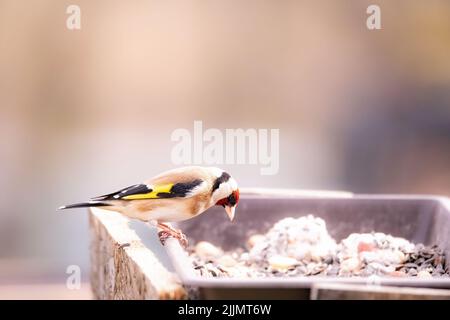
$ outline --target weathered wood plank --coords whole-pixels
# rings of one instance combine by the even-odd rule
[[[91,208],[89,216],[91,239],[90,251],[91,265],[91,285],[95,299],[183,299],[187,298],[186,292],[175,275],[164,268],[152,251],[143,244],[138,236],[128,225],[128,219],[117,213],[96,208]]]

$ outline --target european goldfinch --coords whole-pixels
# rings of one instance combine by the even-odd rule
[[[173,228],[167,223],[181,221],[193,218],[215,205],[223,206],[230,220],[234,218],[236,206],[239,200],[239,190],[236,181],[226,172],[219,168],[211,167],[190,166],[164,172],[142,183],[133,185],[115,192],[93,198],[86,202],[63,206],[58,209],[63,209],[87,207],[101,207],[107,210],[116,211],[132,219],[137,219],[147,222],[156,222],[156,226],[162,230],[159,234],[162,244],[168,236],[172,236],[180,240],[183,245],[187,244],[185,236],[180,231]]]

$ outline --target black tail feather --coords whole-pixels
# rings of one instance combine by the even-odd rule
[[[91,201],[90,202],[86,202],[73,204],[62,206],[58,208],[60,210],[76,208],[92,207],[111,206],[111,204],[103,202]]]

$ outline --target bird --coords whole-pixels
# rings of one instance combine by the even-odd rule
[[[237,182],[228,172],[216,167],[188,166],[165,171],[141,183],[135,184],[114,192],[91,198],[89,201],[61,206],[59,210],[88,207],[100,207],[107,210],[118,212],[129,218],[143,221],[152,224],[162,231],[157,232],[162,245],[170,236],[178,239],[183,246],[187,247],[187,238],[181,231],[172,227],[169,223],[183,221],[196,217],[215,205],[222,206],[225,210],[230,220],[233,221],[237,204],[240,196]]]

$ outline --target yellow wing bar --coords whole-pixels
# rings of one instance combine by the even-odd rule
[[[152,191],[148,193],[142,194],[135,194],[126,196],[121,199],[128,200],[151,199],[157,199],[161,197],[157,197],[159,193],[170,193],[173,186],[173,184],[169,184],[165,185],[156,186],[152,187]]]

